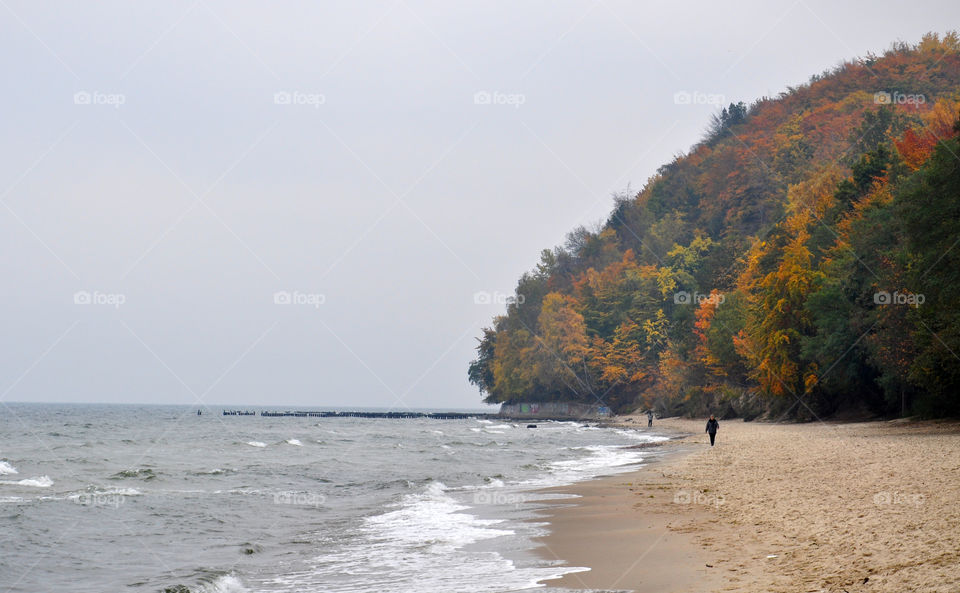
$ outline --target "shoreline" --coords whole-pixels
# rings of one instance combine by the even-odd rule
[[[710,448],[701,420],[661,419],[651,429],[658,433],[680,432],[688,435],[665,442],[637,470],[542,491],[580,496],[545,506],[537,515],[549,524],[549,534],[536,540],[541,559],[592,569],[541,582],[548,587],[648,593],[698,591],[797,593],[899,593],[910,590],[940,593],[960,591],[960,504],[960,422],[892,422],[776,424],[722,420],[716,447]],[[621,418],[611,426],[646,429],[646,418]]]
[[[650,455],[634,470],[567,485],[541,489],[540,493],[572,495],[578,497],[549,502],[537,513],[538,519],[549,523],[549,534],[535,539],[534,553],[545,560],[573,566],[590,567],[589,571],[567,573],[560,577],[540,581],[546,587],[579,590],[634,591],[641,593],[667,591],[703,591],[706,584],[720,585],[707,566],[709,562],[693,537],[682,528],[692,518],[709,521],[709,511],[695,507],[688,508],[685,515],[676,515],[673,482],[660,471],[676,460],[693,452],[695,448],[688,441],[691,432],[655,425],[650,432],[671,437],[668,441],[630,446],[650,450]],[[648,428],[626,423],[616,423],[607,425],[616,428]]]

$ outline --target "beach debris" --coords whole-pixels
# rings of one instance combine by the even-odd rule
[[[525,427],[529,429],[532,428],[537,428],[537,425],[535,424],[529,424]]]
[[[771,554],[766,556],[767,559],[773,559],[778,557],[778,555],[776,554]]]
[[[713,565],[709,564],[705,564],[705,566],[709,568],[713,568]]]
[[[862,584],[866,584],[869,580],[869,577],[864,577]]]

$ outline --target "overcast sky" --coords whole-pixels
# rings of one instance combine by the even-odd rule
[[[614,191],[640,187],[656,168],[696,142],[720,99],[729,102],[774,95],[846,59],[960,25],[960,5],[954,1],[853,3],[819,2],[523,2],[285,2],[191,1],[87,3],[2,0],[0,4],[0,61],[4,78],[0,143],[0,320],[0,401],[33,401],[479,408],[480,395],[465,379],[477,337],[542,249],[560,244],[570,229],[606,218]]]

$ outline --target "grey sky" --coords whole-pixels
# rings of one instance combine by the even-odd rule
[[[957,2],[874,2],[850,7],[831,2],[486,2],[264,3],[215,1],[82,3],[3,0],[0,4],[0,59],[4,76],[0,180],[2,338],[0,353],[0,401],[68,401],[425,407],[479,407],[479,394],[464,378],[479,330],[503,307],[495,296],[511,292],[518,276],[575,226],[606,218],[612,193],[631,183],[636,190],[662,164],[697,141],[713,111],[708,95],[722,95],[727,102],[774,95],[845,59],[959,26]],[[689,105],[674,102],[677,92],[700,93]],[[491,305],[475,304],[475,292],[493,294]],[[303,304],[275,304],[281,290]]]

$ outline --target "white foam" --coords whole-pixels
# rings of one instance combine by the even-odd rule
[[[545,529],[513,518],[528,512],[530,507],[507,502],[516,500],[536,503],[551,498],[563,499],[571,496],[535,494],[525,490],[584,481],[593,477],[630,471],[650,453],[645,449],[627,447],[638,443],[661,441],[667,438],[630,430],[619,432],[573,422],[540,422],[541,431],[518,431],[523,425],[477,419],[476,423],[442,428],[451,439],[464,435],[463,442],[433,445],[431,451],[460,451],[460,445],[498,444],[517,456],[504,461],[511,470],[503,472],[509,477],[469,479],[470,485],[460,485],[461,475],[454,473],[457,488],[448,488],[436,481],[399,495],[395,503],[364,519],[360,527],[324,540],[310,566],[274,577],[272,590],[290,593],[319,589],[327,593],[373,593],[388,590],[409,593],[434,593],[438,591],[489,593],[540,587],[544,580],[588,569],[527,560],[508,560],[509,550],[526,549],[528,539]],[[442,432],[426,427],[420,437]],[[496,443],[488,438],[498,434]]]
[[[433,482],[418,493],[406,495],[389,511],[366,519],[357,538],[342,542],[316,559],[314,569],[296,574],[288,573],[274,580],[282,591],[322,590],[328,593],[377,593],[387,590],[408,593],[435,593],[439,591],[464,591],[492,593],[538,587],[540,581],[588,569],[550,565],[518,566],[487,544],[482,550],[468,544],[514,534],[513,530],[503,529],[501,520],[482,519],[462,511],[470,508],[454,499],[443,483]]]
[[[263,448],[267,446],[267,444],[263,442],[257,441],[248,441],[250,442],[246,442],[246,444],[252,446],[252,447]]]
[[[19,473],[17,469],[9,463],[5,461],[0,460],[0,475],[6,475],[15,474]]]
[[[471,515],[459,512],[468,508],[446,494],[446,486],[439,482],[430,483],[423,493],[407,495],[397,510],[368,518],[368,527],[379,537],[385,537],[397,544],[418,545],[428,543],[435,552],[450,551],[470,543],[504,535],[512,535],[513,531],[489,528],[501,520],[481,520]]]
[[[135,496],[139,496],[144,493],[134,488],[114,488],[112,489],[96,490],[72,494],[62,498],[63,499],[89,504],[117,505],[120,501],[115,497]],[[53,501],[59,498],[52,497]]]
[[[211,582],[200,585],[196,590],[199,593],[245,593],[249,591],[236,576],[230,575],[223,575]]]
[[[545,476],[523,482],[534,487],[544,487],[571,484],[603,475],[610,475],[629,471],[636,465],[643,461],[645,454],[635,449],[628,449],[618,445],[598,445],[600,446],[572,447],[568,450],[588,451],[590,455],[583,457],[553,462],[547,466],[548,472]]]
[[[15,484],[23,486],[46,488],[52,486],[54,483],[52,479],[45,475],[38,477],[24,479],[14,482],[3,482],[9,484]]]
[[[303,444],[300,440],[296,439],[287,439],[285,442],[290,445],[297,446],[303,446]]]
[[[670,439],[669,437],[658,435],[653,435],[632,430],[615,429],[614,432],[632,439],[644,442],[662,442]]]

